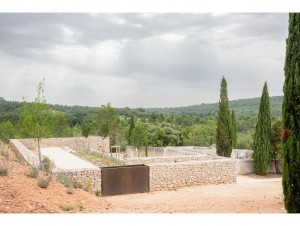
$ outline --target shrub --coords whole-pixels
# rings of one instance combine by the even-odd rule
[[[74,207],[73,206],[65,205],[60,205],[59,207],[64,211],[69,211],[74,209]]]
[[[9,156],[7,152],[8,151],[2,150],[0,150],[0,156],[8,157]]]
[[[92,180],[89,178],[86,185],[85,184],[84,190],[87,192],[89,192],[91,188]]]
[[[96,190],[95,195],[99,197],[100,195],[101,197],[101,191],[100,190]]]
[[[5,166],[0,166],[0,176],[3,176],[7,175],[8,171],[8,168]]]
[[[47,157],[44,157],[40,164],[40,169],[45,172],[47,173],[51,173],[51,172],[53,168],[53,164],[51,160]]]
[[[78,207],[80,211],[83,211],[84,210],[84,206],[83,205],[79,205]]]
[[[37,178],[39,173],[39,169],[37,167],[31,166],[30,172],[27,174],[27,176],[33,178]]]
[[[66,176],[62,175],[58,175],[58,181],[62,184],[67,187],[73,186],[73,182],[72,179]]]
[[[49,178],[40,178],[38,181],[38,186],[42,188],[47,188],[49,184],[50,180]]]
[[[67,190],[67,194],[73,194],[74,193],[74,189],[72,184],[71,186],[68,186]]]

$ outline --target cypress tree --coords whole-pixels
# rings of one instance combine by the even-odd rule
[[[284,159],[283,178],[282,182],[283,186],[284,200],[287,212],[292,213],[300,213],[300,75],[299,71],[300,63],[300,13],[289,13],[289,32],[286,49],[285,68],[284,67],[285,75],[285,80],[283,89],[284,95],[282,109],[283,125],[284,129],[282,134]]]
[[[255,127],[254,146],[253,158],[254,162],[254,170],[256,174],[258,174],[263,175],[268,173],[268,167],[270,163],[270,150],[271,128],[271,121],[270,104],[267,83],[265,82],[263,89],[262,96],[260,101],[260,105],[259,110],[257,123]]]
[[[232,110],[231,119],[231,126],[232,134],[231,132],[232,136],[231,134],[232,140],[232,147],[235,148],[237,143],[237,124],[235,115],[234,110]]]
[[[130,145],[131,144],[130,139],[132,132],[135,127],[135,122],[134,115],[132,114],[129,121],[129,125],[128,140],[128,144]]]
[[[227,91],[227,83],[225,78],[223,76],[221,83],[220,95],[219,108],[217,126],[217,133],[216,140],[217,154],[221,156],[230,157],[231,155],[232,150],[231,131],[231,120],[229,108],[229,103]]]

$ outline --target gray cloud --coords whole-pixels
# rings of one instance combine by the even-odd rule
[[[261,14],[226,14],[222,15],[173,13],[161,14],[124,13],[120,14],[79,14],[71,13],[17,14],[1,13],[0,18],[0,91],[5,98],[17,100],[22,96],[32,99],[35,95],[35,86],[42,77],[46,78],[46,91],[49,101],[55,103],[99,106],[109,101],[115,106],[177,106],[218,101],[220,81],[223,75],[228,79],[229,97],[233,99],[260,96],[264,80],[268,80],[270,95],[282,95],[284,56],[285,58],[285,40],[287,36],[288,15],[275,13]],[[23,87],[13,92],[13,87]]]

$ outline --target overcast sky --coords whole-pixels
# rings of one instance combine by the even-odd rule
[[[38,82],[45,78],[45,96],[47,101],[54,104],[97,106],[111,102],[114,107],[164,107],[185,106],[195,104],[218,102],[222,75],[227,79],[229,100],[261,96],[263,85],[267,80],[270,96],[282,95],[284,76],[285,42],[288,32],[288,14],[271,13],[267,14],[161,14],[141,14],[135,13],[111,14],[107,13],[95,14],[45,14],[20,14],[0,13],[0,95],[8,100],[22,100],[23,95],[27,101],[32,101],[36,95],[36,89]]]

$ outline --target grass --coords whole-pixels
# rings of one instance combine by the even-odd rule
[[[0,176],[4,176],[7,175],[8,171],[8,167],[4,166],[0,166]]]
[[[78,207],[80,211],[83,211],[84,210],[84,206],[83,205],[79,205]]]
[[[115,159],[111,158],[108,156],[101,155],[101,153],[91,152],[84,151],[80,151],[76,153],[80,154],[79,155],[94,163],[99,163],[99,162],[104,164],[108,166],[111,166],[124,165],[124,163],[117,162]]]
[[[71,187],[76,189],[78,188],[82,188],[82,186],[78,183],[70,178],[70,177],[60,174],[59,174],[57,178],[58,178],[58,181],[66,187]]]
[[[8,152],[4,150],[0,150],[0,156],[9,157]]]
[[[60,205],[59,207],[64,211],[69,211],[74,209],[74,207],[69,205]]]
[[[92,180],[89,178],[86,185],[84,186],[83,191],[84,189],[87,193],[88,192],[91,190]]]
[[[49,178],[40,178],[38,181],[38,186],[42,188],[47,188],[49,184],[50,180]]]

